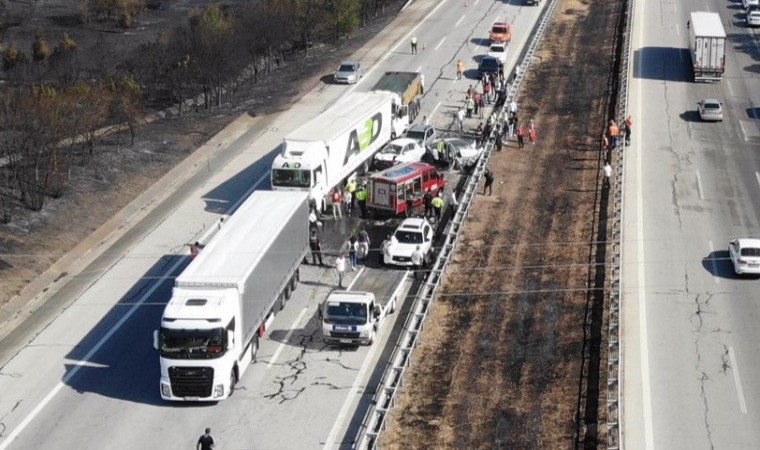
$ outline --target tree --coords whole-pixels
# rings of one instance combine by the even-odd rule
[[[38,62],[45,60],[51,56],[52,52],[50,46],[47,41],[39,31],[35,36],[32,46],[32,57],[33,61]]]
[[[26,56],[20,49],[11,43],[8,48],[5,52],[3,56],[3,68],[5,71],[9,71],[28,61],[27,60]]]

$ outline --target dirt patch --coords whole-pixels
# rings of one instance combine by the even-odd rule
[[[272,76],[256,84],[246,83],[239,86],[233,104],[221,111],[187,111],[180,117],[170,117],[139,127],[134,146],[124,145],[129,137],[122,135],[118,147],[114,135],[105,138],[94,149],[95,157],[73,168],[70,186],[61,198],[47,200],[42,212],[33,212],[23,209],[14,209],[12,223],[0,225],[0,306],[18,294],[29,282],[42,273],[69,250],[108,220],[178,163],[243,112],[256,116],[280,112],[290,107],[307,91],[322,82],[323,76],[333,70],[341,60],[353,53],[383,29],[396,16],[389,10],[387,16],[369,24],[353,37],[330,46],[323,45],[309,50],[309,57],[294,54],[288,57]]]
[[[496,176],[494,197],[477,197],[427,325],[402,392],[382,438],[381,448],[508,448],[513,449],[603,447],[605,435],[601,425],[606,419],[597,404],[599,385],[605,384],[604,375],[594,374],[592,387],[584,382],[590,370],[599,370],[598,339],[595,365],[584,359],[590,340],[587,323],[593,301],[604,297],[592,288],[596,274],[595,253],[596,229],[601,201],[599,133],[603,131],[610,93],[607,89],[614,52],[614,35],[623,1],[588,2],[562,1],[542,44],[541,61],[528,74],[518,102],[522,124],[533,118],[538,131],[538,144],[518,150],[514,142],[493,157],[490,166]]]

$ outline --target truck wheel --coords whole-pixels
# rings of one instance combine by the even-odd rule
[[[257,351],[258,351],[259,343],[258,336],[254,336],[254,337],[251,344],[251,361],[252,363],[256,361]]]
[[[373,329],[372,333],[368,341],[368,346],[374,345],[375,339],[376,330]]]
[[[390,309],[389,310],[389,314],[391,314],[395,313],[396,307],[396,301],[394,300],[391,305]]]
[[[293,275],[291,279],[291,291],[297,290],[296,289],[297,285],[300,279],[300,272],[298,268]]]
[[[235,369],[231,370],[229,389],[229,393],[228,397],[231,396],[234,392],[237,380],[237,377]]]
[[[291,286],[289,282],[285,287],[284,291],[283,292],[283,304],[288,300],[291,298]]]
[[[275,307],[276,312],[279,312],[283,310],[286,302],[285,296],[283,291],[278,297]]]

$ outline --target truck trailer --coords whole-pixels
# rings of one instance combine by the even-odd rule
[[[377,92],[384,91],[395,93],[401,98],[402,105],[398,112],[400,116],[409,116],[409,123],[413,122],[420,111],[421,105],[421,96],[424,90],[422,75],[420,72],[408,72],[390,71],[384,73],[375,85],[372,90]]]
[[[689,30],[689,48],[692,61],[695,81],[721,81],[725,68],[725,54],[726,34],[718,14],[710,12],[692,12],[688,26]]]
[[[255,360],[260,338],[264,336],[268,323],[284,305],[297,285],[300,265],[308,250],[308,195],[303,192],[285,192],[255,191],[240,207],[176,279],[170,299],[164,310],[159,330],[154,331],[154,346],[160,354],[160,394],[162,399],[173,401],[218,401],[229,397],[250,364]]]
[[[326,209],[328,193],[361,167],[368,165],[375,153],[391,139],[404,133],[409,126],[409,118],[398,113],[402,104],[399,96],[391,92],[372,92],[368,93],[351,93],[316,117],[285,137],[281,152],[273,161],[271,173],[272,190],[309,191],[310,197],[322,210]]]

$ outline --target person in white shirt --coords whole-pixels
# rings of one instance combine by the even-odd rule
[[[338,274],[339,281],[338,286],[339,288],[343,288],[343,278],[345,274],[346,268],[346,261],[345,254],[341,253],[336,259],[335,263],[335,267]]]
[[[411,255],[411,259],[413,270],[413,277],[416,279],[419,275],[423,275],[423,279],[425,274],[422,274],[422,268],[424,261],[424,255],[421,250],[421,247],[418,245]]]
[[[515,114],[517,113],[517,105],[515,101],[516,100],[512,100],[509,105],[509,109],[508,109],[510,113]]]
[[[612,173],[612,167],[609,162],[605,162],[605,166],[603,168],[605,176],[604,183],[605,186],[609,187],[610,185],[610,181]]]
[[[457,211],[459,204],[456,197],[456,193],[454,189],[453,191],[452,189],[449,202],[449,206],[452,207],[453,211]]]

